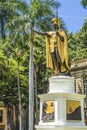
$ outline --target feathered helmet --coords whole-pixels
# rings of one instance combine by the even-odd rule
[[[58,24],[59,28],[60,26],[60,20],[56,18],[53,18],[52,21],[53,24]]]

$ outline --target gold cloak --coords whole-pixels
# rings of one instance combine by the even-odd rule
[[[65,32],[62,30],[60,30],[58,31],[61,36],[64,37],[64,42],[61,41],[59,37],[56,38],[58,50],[59,55],[62,63],[61,66],[61,72],[65,72],[68,68],[69,69],[68,63],[68,59],[67,46],[67,38]],[[46,67],[49,68],[53,69],[53,70],[55,73],[58,72],[58,69],[56,65],[53,66],[52,58],[50,48],[50,38],[48,35],[46,38]],[[56,32],[52,31],[51,32],[47,32],[49,36],[50,35],[51,35]],[[67,68],[67,69],[62,65],[65,64]],[[54,46],[53,47],[54,49]]]

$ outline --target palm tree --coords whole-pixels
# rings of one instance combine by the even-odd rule
[[[6,30],[5,28],[6,24],[7,24],[14,19],[20,15],[20,12],[22,15],[22,12],[24,9],[26,5],[25,2],[24,2],[20,0],[21,1],[17,0],[7,0],[9,1],[5,0],[4,1],[2,0],[0,2],[0,36],[1,34],[2,38],[5,38],[6,34],[8,34],[9,30],[8,29]]]
[[[58,6],[58,5],[57,1],[56,3],[52,0],[44,0],[44,3],[43,0],[32,0],[30,1],[29,12],[29,17],[31,22],[31,26],[29,27],[31,27],[30,31],[31,31],[30,48],[30,56],[29,71],[29,130],[33,130],[33,127],[34,123],[33,125],[34,120],[33,117],[34,109],[33,111],[34,103],[34,94],[33,75],[34,74],[33,69],[33,52],[34,36],[34,26],[39,28],[41,28],[39,29],[44,28],[45,31],[46,29],[47,28],[43,25],[45,25],[45,21],[48,21],[46,22],[48,26],[49,27],[50,27],[49,24],[50,19],[54,16],[54,13],[52,9],[56,6]]]

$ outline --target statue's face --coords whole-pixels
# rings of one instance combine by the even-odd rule
[[[59,28],[57,24],[53,24],[54,29],[58,29]]]

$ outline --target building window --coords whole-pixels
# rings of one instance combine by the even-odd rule
[[[84,94],[87,94],[87,80],[84,80],[83,85],[84,83]]]
[[[0,110],[0,123],[4,122],[3,121],[3,110]]]

